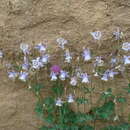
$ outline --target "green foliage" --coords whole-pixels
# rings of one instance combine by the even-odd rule
[[[103,130],[130,130],[130,124],[126,123],[116,126],[109,126],[102,129]]]
[[[117,102],[122,103],[126,103],[126,98],[124,97],[118,97],[116,98]]]
[[[87,104],[88,103],[88,99],[81,97],[82,98],[77,98],[76,101],[78,105],[83,104]]]
[[[127,88],[123,88],[128,92],[126,93],[130,93],[130,83],[129,83]]]
[[[43,105],[39,102],[37,102],[35,107],[35,111],[39,117],[42,117],[43,115]]]
[[[43,88],[45,87],[41,84],[36,84],[32,86],[32,91],[37,95],[39,95],[42,88]]]
[[[109,101],[105,103],[100,107],[97,107],[93,109],[93,111],[94,115],[98,118],[96,119],[108,119],[106,120],[111,119],[109,118],[113,115],[111,114],[114,114],[115,104],[114,105],[113,101]]]

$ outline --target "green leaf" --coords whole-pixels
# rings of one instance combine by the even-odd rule
[[[126,98],[122,97],[118,97],[116,100],[120,103],[125,103],[126,102]]]
[[[38,116],[42,117],[43,115],[43,105],[39,102],[37,102],[35,108],[35,112],[36,112]]]
[[[37,94],[39,94],[42,88],[43,88],[45,87],[41,84],[36,84],[32,86],[32,91],[36,93]]]
[[[52,124],[54,123],[55,119],[53,115],[51,114],[47,114],[49,115],[45,118],[44,118],[47,123]]]
[[[113,101],[108,101],[110,102],[105,102],[107,103],[103,104],[103,106],[99,107],[93,109],[93,112],[96,117],[100,119],[110,119],[111,115],[114,113],[115,107],[115,103],[114,105]]]
[[[81,97],[83,98],[77,98],[76,101],[78,104],[87,104],[88,103],[88,99]]]

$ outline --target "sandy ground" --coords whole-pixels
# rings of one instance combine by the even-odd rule
[[[89,46],[97,51],[101,50],[96,50],[96,46],[91,43],[92,38],[88,33],[95,30],[99,30],[103,32],[102,51],[106,51],[112,45],[108,43],[111,38],[111,33],[119,26],[125,34],[128,40],[130,41],[130,0],[75,0],[0,0],[0,49],[3,49],[7,53],[13,49],[17,50],[21,42],[25,42],[30,44],[35,43],[43,42],[47,42],[49,47],[55,50],[55,38],[62,36],[68,40],[72,46],[73,46],[77,49],[81,48],[84,46]],[[1,76],[0,85],[0,130],[37,130],[38,125],[39,121],[34,112],[35,97],[33,94],[26,90],[24,86],[15,84],[10,82],[4,72],[0,69],[0,78]]]

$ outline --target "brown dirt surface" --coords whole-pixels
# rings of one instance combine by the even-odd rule
[[[88,46],[93,49],[99,54],[101,50],[97,50],[95,44],[92,44],[91,40],[92,40],[91,36],[88,33],[95,30],[99,30],[103,32],[102,49],[102,52],[109,52],[111,47],[109,41],[111,38],[111,33],[119,26],[126,35],[127,40],[130,40],[130,0],[67,0],[0,0],[0,49],[4,50],[6,54],[13,50],[18,50],[19,46],[21,42],[25,42],[31,44],[42,42],[47,42],[49,47],[55,52],[55,42],[56,38],[62,36],[68,40],[71,44],[74,47],[78,50],[84,46]],[[40,122],[36,116],[34,112],[35,97],[33,94],[26,90],[24,86],[13,83],[9,81],[5,73],[1,68],[0,73],[1,80],[0,81],[0,130],[37,130]]]

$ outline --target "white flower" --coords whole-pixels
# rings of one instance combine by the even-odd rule
[[[0,49],[0,58],[3,58],[3,53]]]
[[[29,54],[29,45],[24,43],[21,43],[20,46],[21,51],[22,50],[24,54]]]
[[[114,118],[114,122],[115,121],[119,120],[119,116],[117,114]]]
[[[124,63],[125,65],[130,64],[130,56],[124,56]]]
[[[35,58],[37,59],[32,60],[32,68],[37,69],[39,69],[44,66],[42,62],[41,61],[40,57]]]
[[[70,63],[72,59],[72,55],[71,57],[69,50],[66,50],[65,55],[65,62]]]
[[[70,95],[66,98],[68,98],[68,103],[73,103],[74,102],[74,98],[72,94],[68,94]]]
[[[60,99],[62,98],[58,98],[56,101],[56,106],[57,106],[61,107],[63,103],[64,102]]]
[[[47,54],[46,54],[41,57],[41,61],[43,64],[47,64],[49,61],[49,57],[51,57]]]
[[[64,49],[64,45],[68,43],[68,41],[61,37],[56,40],[59,45],[59,48],[60,46],[63,50]]]
[[[120,32],[119,28],[117,28],[117,31],[113,32],[114,37],[115,35],[116,40],[122,39],[123,33],[124,32]]]
[[[128,51],[130,50],[130,43],[129,42],[125,42],[124,44],[123,42],[122,48],[123,50]]]
[[[51,72],[50,77],[51,77],[51,81],[56,81],[57,79],[57,75],[53,72]]]
[[[38,46],[37,44],[35,48],[41,53],[41,52],[45,52],[46,50],[46,46],[41,43],[38,44]]]
[[[77,84],[77,78],[76,77],[72,77],[70,83],[72,86],[76,86]]]
[[[111,61],[110,62],[112,66],[115,66],[113,65],[117,63],[117,59],[115,58],[111,58]]]
[[[84,49],[82,56],[83,56],[84,60],[85,61],[89,61],[91,58],[91,53],[89,49]]]
[[[98,77],[99,76],[97,71],[94,75],[96,77]]]
[[[17,78],[18,74],[18,72],[11,71],[13,72],[8,72],[8,75],[9,79],[14,80]]]
[[[28,77],[28,73],[26,72],[20,72],[19,77],[20,80],[24,82],[26,82],[26,81]]]
[[[93,37],[95,40],[100,40],[102,35],[100,31],[95,31],[97,32],[92,32],[90,33]]]
[[[97,56],[99,57],[96,57],[96,65],[99,66],[104,66],[104,61],[103,61],[101,56]]]
[[[82,81],[80,82],[85,83],[89,83],[89,81],[90,83],[89,78],[87,73],[82,73],[81,75]]]
[[[68,76],[69,78],[68,72],[62,70],[61,69],[59,78],[62,80],[65,80]]]

